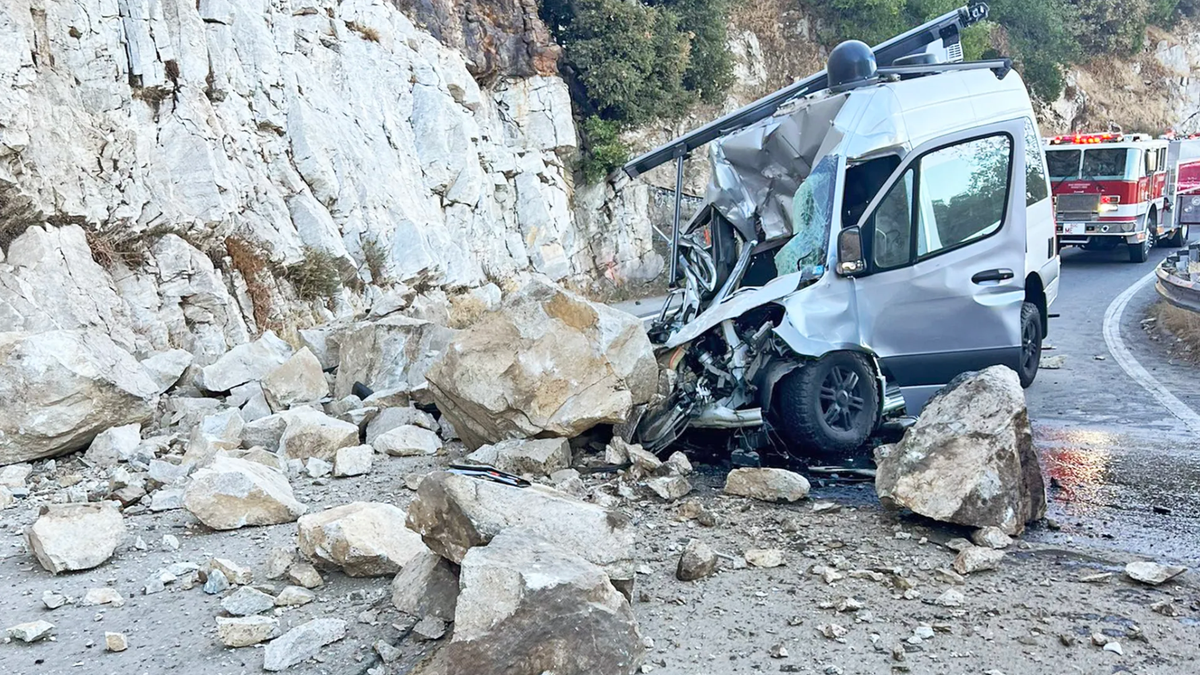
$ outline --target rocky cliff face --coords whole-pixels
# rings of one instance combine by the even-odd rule
[[[597,268],[626,265],[635,273],[658,260],[648,246],[623,246],[616,261],[595,240],[649,241],[643,233],[609,232],[574,218],[569,163],[577,147],[568,91],[555,72],[556,49],[534,12],[515,0],[508,9],[447,0],[423,4],[376,0],[15,0],[0,5],[0,253],[0,315],[10,331],[98,326],[136,353],[183,346],[205,363],[268,325],[312,323],[363,310],[380,293],[363,284],[393,282],[455,292],[534,271],[564,282],[590,278]],[[298,304],[288,271],[314,250],[326,253],[344,286],[329,303]]]

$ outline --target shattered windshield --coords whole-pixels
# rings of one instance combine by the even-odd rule
[[[832,218],[838,163],[838,156],[828,154],[817,165],[797,190],[792,202],[791,215],[793,236],[779,251],[775,257],[776,272],[780,276],[798,271],[805,271],[818,277],[822,274]]]

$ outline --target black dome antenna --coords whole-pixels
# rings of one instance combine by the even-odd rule
[[[871,48],[861,41],[849,40],[838,45],[830,52],[826,69],[830,91],[837,93],[846,91],[878,81],[876,58]]]

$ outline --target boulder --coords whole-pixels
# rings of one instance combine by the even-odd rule
[[[39,641],[52,635],[55,630],[55,626],[47,621],[41,620],[24,623],[8,627],[5,630],[6,637],[11,640],[18,640],[25,643],[31,643]]]
[[[511,296],[502,307],[461,332],[449,343],[442,357],[425,373],[435,402],[466,445],[472,449],[509,439],[541,436],[574,437],[600,423],[624,423],[635,405],[647,402],[657,389],[657,363],[640,319],[596,303],[536,279]]]
[[[416,617],[433,616],[446,621],[453,621],[459,592],[459,581],[457,572],[445,558],[425,549],[410,561],[392,581],[392,604],[400,611]]]
[[[287,578],[294,583],[306,589],[318,588],[324,584],[323,579],[314,566],[306,562],[296,562],[289,567],[287,573]]]
[[[286,476],[261,464],[218,455],[208,467],[197,470],[187,487],[183,499],[183,506],[208,527],[219,530],[235,529],[249,525],[270,525],[296,521],[307,509],[295,499]]]
[[[303,412],[288,412],[270,415],[247,422],[242,429],[241,444],[243,448],[262,447],[270,451],[278,451],[282,437],[287,429],[289,421],[293,415],[303,414]]]
[[[1044,517],[1046,506],[1044,483],[1032,437],[1023,391],[1016,373],[1005,366],[998,366],[959,377],[927,403],[918,420],[895,446],[882,446],[876,450],[876,490],[883,504],[890,508],[905,508],[931,519],[974,527],[996,526],[1009,535],[1021,534],[1027,522]]]
[[[355,382],[361,382],[375,391],[393,390],[407,392],[423,384],[429,366],[445,348],[454,331],[430,322],[398,315],[393,315],[377,321],[356,324],[339,335],[338,368],[334,388],[335,396],[339,398],[350,394]]]
[[[202,368],[197,378],[197,385],[202,389],[209,392],[225,392],[246,382],[262,380],[266,376],[287,361],[292,354],[292,348],[268,329],[258,340],[238,345],[224,354],[213,363]]]
[[[682,476],[663,476],[649,479],[646,483],[648,488],[665,501],[674,501],[688,494],[692,490],[692,486],[688,479]]]
[[[540,537],[605,569],[610,578],[620,583],[633,579],[633,556],[634,530],[627,515],[592,504],[579,501],[553,489],[541,485],[519,488],[445,472],[434,472],[420,481],[416,498],[408,507],[408,527],[421,534],[429,549],[459,564],[472,547],[485,545],[501,532],[513,527],[523,526]]]
[[[275,605],[282,607],[291,607],[304,605],[316,600],[316,596],[312,591],[300,586],[286,586],[275,599]]]
[[[728,474],[724,490],[726,494],[747,497],[762,501],[773,502],[793,502],[807,497],[811,485],[803,476],[787,470],[774,468],[738,468]]]
[[[316,656],[323,647],[345,637],[347,625],[344,620],[328,618],[311,620],[294,628],[268,643],[264,651],[264,671],[280,671]]]
[[[438,424],[432,415],[412,406],[385,408],[379,412],[367,425],[365,441],[370,444],[379,436],[394,429],[404,426],[418,426],[431,431],[438,431]]]
[[[160,393],[165,393],[176,385],[195,358],[189,351],[178,349],[172,349],[156,353],[141,361],[141,365],[148,375],[155,383]]]
[[[226,647],[237,648],[250,646],[264,642],[279,635],[279,623],[276,618],[265,616],[245,616],[241,617],[216,617],[219,638]]]
[[[135,423],[105,430],[96,436],[85,454],[85,459],[96,466],[105,467],[112,467],[122,461],[127,461],[137,450],[141,442],[141,424]]]
[[[1013,540],[1002,530],[993,526],[988,526],[974,531],[971,535],[971,541],[978,546],[995,549],[1003,549],[1011,545]]]
[[[398,573],[411,559],[427,550],[420,535],[407,528],[405,511],[389,504],[379,503],[356,502],[299,518],[299,547],[302,554],[313,563],[324,568],[339,568],[347,575],[357,577],[380,576]]]
[[[29,548],[43,568],[54,574],[66,571],[86,570],[96,567],[108,560],[125,538],[126,530],[122,515],[113,505],[107,504],[82,504],[52,505],[45,508],[34,524],[27,529],[26,536]]]
[[[250,422],[270,416],[273,411],[267,400],[266,395],[261,384],[257,382],[249,382],[232,388],[226,400],[227,405],[239,409],[244,420]]]
[[[98,434],[107,429],[150,420],[160,389],[137,361],[102,332],[93,329],[37,333],[0,333],[0,465],[8,464],[55,456],[87,447]]]
[[[373,446],[376,451],[391,456],[404,457],[436,455],[443,445],[437,434],[421,427],[409,425],[396,428],[380,435],[374,439]]]
[[[367,474],[372,470],[374,450],[370,445],[360,445],[338,449],[333,464],[333,476],[338,477],[349,477]]]
[[[203,418],[199,424],[193,428],[189,436],[186,450],[182,462],[202,466],[207,465],[218,452],[235,449],[240,445],[245,423],[239,410],[235,408],[229,408]]]
[[[286,427],[280,439],[279,450],[286,459],[306,459],[312,457],[332,461],[338,449],[359,445],[359,430],[356,425],[333,418],[312,409],[286,412]]]
[[[677,566],[676,577],[682,581],[693,581],[709,576],[716,571],[718,559],[716,553],[706,544],[698,540],[692,539],[686,544],[681,555]]]
[[[514,664],[521,664],[520,672],[535,673],[553,672],[557,675],[628,675],[637,672],[644,650],[634,613],[623,595],[615,589],[601,568],[579,556],[561,549],[525,529],[515,527],[497,536],[486,546],[473,548],[463,559],[461,571],[461,590],[456,608],[453,638],[446,648],[449,671],[477,675],[508,675]]]
[[[320,363],[315,355],[307,348],[302,348],[281,365],[272,371],[262,380],[261,384],[271,408],[278,411],[287,409],[294,404],[318,401],[326,397],[329,392],[329,387]]]
[[[542,477],[570,467],[572,455],[568,439],[556,438],[554,439],[515,439],[481,447],[466,458],[469,462],[490,466],[509,473]]]

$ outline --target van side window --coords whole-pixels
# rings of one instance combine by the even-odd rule
[[[872,217],[873,223],[872,254],[875,266],[882,269],[898,267],[906,264],[910,261],[912,222],[911,208],[914,178],[914,169],[909,169],[900,180],[895,183],[880,203]]]
[[[1026,118],[1025,123],[1025,147],[1027,207],[1042,201],[1049,197],[1046,174],[1045,161],[1046,157],[1041,145],[1041,141],[1031,121]]]
[[[969,141],[935,151],[920,159],[919,204],[917,230],[917,257],[921,258],[989,235],[999,230],[1004,217],[1013,143],[1008,136],[998,135]]]

